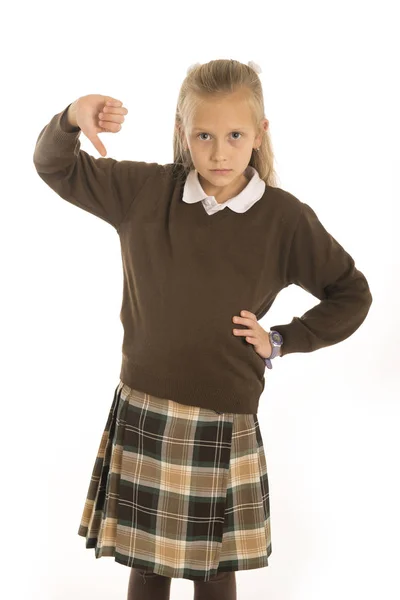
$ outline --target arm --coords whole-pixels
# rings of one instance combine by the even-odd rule
[[[45,183],[62,198],[109,223],[118,231],[134,200],[149,177],[154,176],[158,173],[160,164],[125,160],[119,161],[108,157],[94,158],[82,149],[79,138],[82,132],[74,120],[74,102],[60,113],[55,115],[39,134],[34,151],[33,162],[38,174]]]
[[[354,260],[335,239],[326,230],[318,219],[314,211],[305,203],[301,203],[301,210],[294,233],[288,257],[286,275],[287,285],[294,283],[318,298],[320,302],[300,317],[294,317],[292,323],[270,326],[281,334],[284,340],[281,356],[295,352],[309,352],[341,342],[354,333],[365,320],[372,302],[372,297],[366,277],[355,266]]]

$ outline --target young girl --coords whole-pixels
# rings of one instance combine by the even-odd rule
[[[180,90],[175,119],[173,164],[160,164],[108,158],[97,133],[119,131],[128,112],[121,102],[108,96],[92,95],[81,97],[52,118],[39,134],[33,160],[39,176],[61,197],[111,224],[119,235],[125,282],[120,316],[124,330],[120,376],[95,461],[78,533],[86,539],[86,547],[95,549],[95,557],[110,556],[130,569],[128,599],[169,599],[171,578],[193,579],[196,599],[236,599],[235,571],[266,567],[272,550],[268,477],[264,449],[257,416],[259,398],[264,388],[265,367],[271,368],[273,358],[296,352],[310,352],[345,340],[361,326],[373,301],[367,280],[341,245],[326,230],[311,207],[277,185],[258,65],[230,60],[217,60],[190,68]],[[302,287],[321,301],[300,317],[266,331],[257,323],[270,309],[278,293],[292,283]],[[84,133],[103,157],[95,158],[80,149],[79,133]]]

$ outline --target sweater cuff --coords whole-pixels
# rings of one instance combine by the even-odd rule
[[[71,103],[60,113],[59,118],[59,123],[61,130],[65,133],[72,133],[76,134],[81,132],[81,130],[79,126],[75,127],[70,124],[68,120],[67,114],[68,110],[72,103]]]
[[[281,357],[287,354],[298,352],[312,352],[316,347],[316,337],[304,324],[299,317],[294,317],[291,323],[271,326],[270,329],[278,331],[283,336],[283,343],[281,347]]]

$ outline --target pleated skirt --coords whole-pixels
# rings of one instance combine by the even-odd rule
[[[86,548],[94,548],[96,558],[111,556],[118,563],[168,577],[207,581],[221,571],[236,571],[266,567],[272,550],[271,539],[269,488],[265,454],[257,414],[218,413],[213,410],[183,404],[130,388],[120,380],[116,388],[95,460],[77,534],[86,538]]]

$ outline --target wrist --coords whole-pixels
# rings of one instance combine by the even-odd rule
[[[269,334],[270,344],[271,350],[270,355],[267,360],[272,359],[277,356],[282,356],[283,339],[282,335],[278,332],[274,330],[271,330],[267,333]]]
[[[278,350],[278,352],[276,356],[282,356],[282,346],[280,346]],[[272,352],[272,350],[270,355],[271,357]]]
[[[74,103],[71,103],[67,111],[67,124],[72,128],[77,128],[79,127],[76,119],[76,101],[72,102]]]

